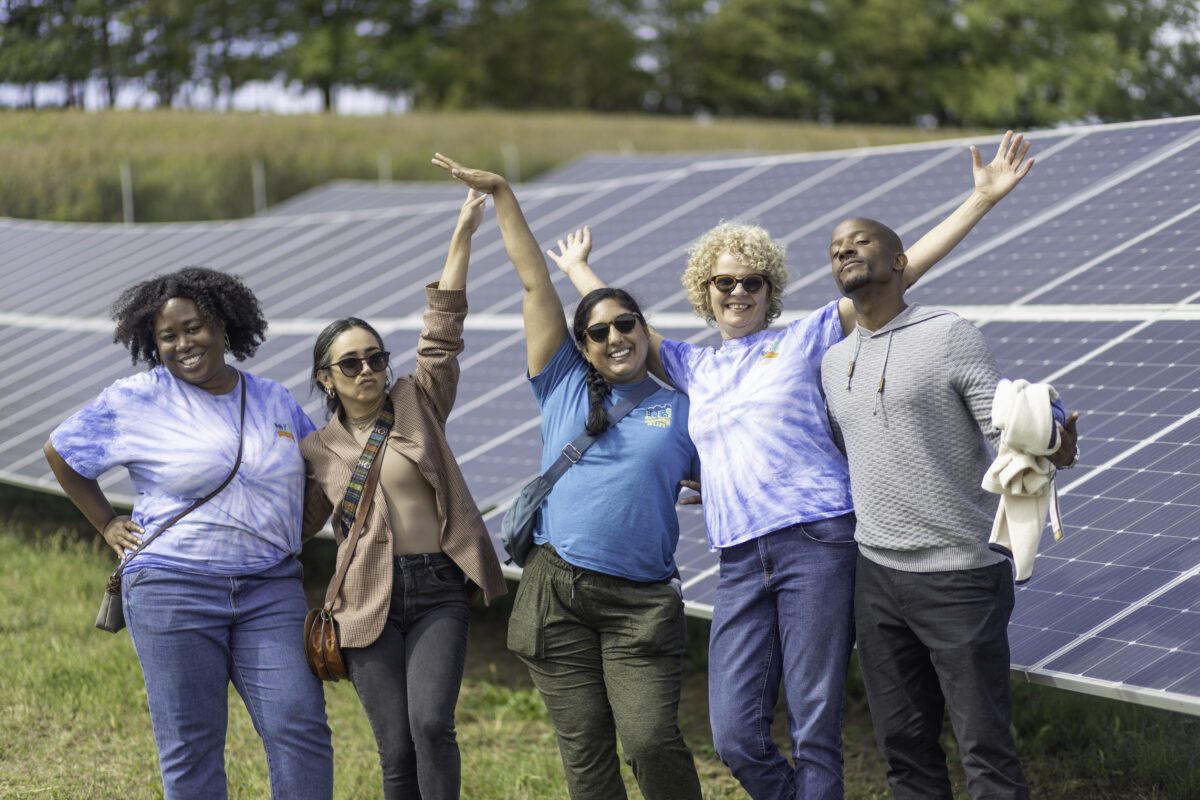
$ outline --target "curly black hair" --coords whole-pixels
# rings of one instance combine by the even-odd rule
[[[227,349],[239,362],[252,356],[265,338],[267,323],[262,314],[258,300],[239,278],[233,275],[202,267],[189,267],[178,271],[157,276],[137,284],[124,291],[112,305],[111,312],[116,328],[113,341],[129,349],[134,364],[143,361],[152,366],[160,364],[154,331],[154,319],[159,309],[171,298],[186,298],[194,301],[206,321],[223,323],[229,342]]]

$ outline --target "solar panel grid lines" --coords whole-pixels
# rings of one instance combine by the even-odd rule
[[[999,248],[1075,208],[1111,190],[1151,169],[1166,159],[1189,149],[1200,141],[1200,132],[1194,132],[1188,135],[1168,139],[1163,145],[1125,167],[1116,169],[1101,180],[1089,182],[1074,194],[1044,211],[1027,217],[1022,221],[993,237],[985,245],[951,256],[922,280],[922,288],[942,280],[965,264],[976,262],[979,256]],[[1002,204],[998,211],[1005,211]],[[993,223],[998,220],[988,219]]]
[[[1200,713],[1196,617],[1200,610],[1200,437],[1200,291],[1197,285],[1200,117],[1036,133],[1036,170],[1015,195],[990,212],[947,263],[955,268],[926,276],[913,293],[919,302],[948,304],[980,325],[1006,375],[1052,381],[1083,416],[1083,464],[1061,477],[1067,537],[1056,543],[1047,533],[1032,581],[1021,587],[1010,636],[1014,666],[1030,680]],[[0,304],[0,479],[54,490],[39,447],[56,422],[134,366],[112,340],[103,309],[119,290],[154,269],[176,268],[196,257],[243,274],[274,323],[258,356],[242,366],[287,384],[315,419],[324,420],[323,401],[307,389],[313,333],[331,316],[364,313],[383,330],[397,371],[411,371],[424,296],[421,277],[437,275],[463,189],[450,180],[425,187],[344,184],[252,221],[104,227],[0,220],[0,275],[13,290]],[[968,186],[966,140],[800,155],[606,158],[516,189],[536,236],[545,244],[579,224],[597,220],[594,258],[601,275],[634,290],[655,323],[672,337],[716,343],[716,334],[691,315],[678,278],[688,243],[720,219],[754,219],[789,241],[794,291],[788,298],[789,319],[834,297],[826,267],[797,270],[796,263],[822,264],[828,227],[841,212],[884,219],[913,239],[960,203]],[[525,382],[520,289],[490,212],[475,239],[459,401],[446,430],[479,503],[499,509],[539,467],[538,411]],[[711,616],[717,560],[707,547],[701,511],[682,508],[678,556],[690,614]],[[51,359],[69,362],[80,378],[65,386],[48,380]],[[108,490],[131,501],[126,476],[119,470],[103,477]],[[37,297],[45,286],[65,287],[58,305]],[[556,285],[569,307],[576,296],[556,271]]]

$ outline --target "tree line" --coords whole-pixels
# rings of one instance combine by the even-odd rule
[[[1114,120],[1200,112],[1200,3],[1182,0],[798,0],[0,0],[0,83],[21,88],[19,104],[33,105],[37,85],[64,86],[64,105],[82,105],[85,87],[99,84],[111,106],[124,86],[140,86],[162,106],[224,105],[242,85],[272,79],[319,92],[328,111],[340,87],[369,88],[420,109],[565,109],[777,117],[806,121],[982,126],[1051,124],[1066,120]]]

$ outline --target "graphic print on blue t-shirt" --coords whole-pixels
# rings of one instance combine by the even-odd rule
[[[612,428],[600,435],[577,463],[565,472],[542,505],[535,537],[537,544],[551,543],[562,558],[576,566],[639,581],[666,580],[675,569],[674,555],[679,533],[675,506],[680,480],[692,478],[700,472],[696,452],[687,433],[688,398],[675,390],[661,388]],[[587,364],[572,342],[566,338],[543,371],[529,381],[542,412],[542,472],[558,458],[562,448],[583,430],[590,404],[586,384]],[[614,385],[606,404],[610,409],[637,385]]]
[[[116,382],[54,430],[50,441],[65,461],[84,477],[95,478],[116,467],[127,467],[136,493],[133,517],[150,535],[172,516],[219,486],[236,461],[241,389],[217,396],[175,378],[164,367],[158,367]],[[174,525],[130,563],[129,571],[154,566],[208,574],[234,575],[258,573],[299,552],[303,496],[304,466],[297,441],[315,428],[287,389],[275,382],[244,373],[247,393],[243,456],[237,475],[216,497]]]
[[[717,349],[664,339],[659,353],[670,381],[688,393],[691,404],[689,431],[701,456],[704,515],[712,549],[732,546],[798,523],[838,516],[852,511],[847,462],[834,443],[820,385],[820,361],[826,350],[843,337],[836,301],[781,330],[773,329],[726,341]]]

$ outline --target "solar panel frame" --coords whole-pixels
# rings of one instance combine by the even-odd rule
[[[1014,670],[1035,682],[1200,714],[1200,600],[1200,365],[1192,355],[1200,338],[1194,258],[1200,251],[1200,184],[1192,164],[1200,153],[1200,117],[1036,133],[1039,181],[990,213],[966,241],[913,290],[919,301],[953,306],[980,325],[1006,372],[1055,382],[1072,406],[1086,410],[1085,460],[1062,480],[1069,534],[1059,543],[1046,536],[1033,581],[1021,588],[1011,630]],[[13,290],[0,299],[0,421],[0,480],[55,491],[37,447],[60,417],[48,410],[76,408],[118,376],[134,371],[126,354],[111,345],[104,309],[120,287],[191,257],[242,273],[264,302],[273,336],[248,367],[285,382],[316,420],[323,404],[306,390],[312,336],[329,316],[357,311],[380,323],[402,372],[411,366],[426,282],[436,277],[462,191],[455,184],[382,186],[340,181],[251,220],[135,226],[78,225],[0,220],[1,271]],[[592,157],[517,190],[539,241],[550,242],[576,225],[595,220],[597,264],[606,277],[634,288],[657,325],[678,336],[712,342],[714,334],[690,317],[675,276],[691,238],[721,218],[762,220],[793,248],[789,319],[834,297],[826,268],[796,269],[796,262],[821,263],[826,231],[839,217],[865,213],[892,221],[912,241],[965,197],[964,141],[783,156]],[[518,287],[491,216],[475,240],[460,403],[447,426],[452,445],[493,529],[506,499],[538,468],[537,410],[524,383]],[[679,560],[690,614],[710,617],[717,561],[707,549],[701,513],[682,509]],[[53,278],[72,290],[49,302],[40,291],[48,264],[60,268]],[[43,364],[63,359],[84,376],[67,387]],[[104,487],[120,495],[128,480],[116,473],[104,477]],[[575,299],[563,276],[554,279],[568,308]]]

